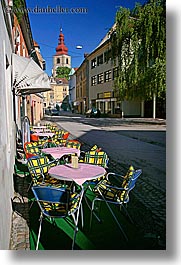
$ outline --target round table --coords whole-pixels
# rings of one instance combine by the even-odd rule
[[[71,164],[60,165],[53,167],[49,170],[49,173],[52,177],[63,180],[72,181],[72,180],[77,183],[77,184],[82,186],[82,184],[89,180],[95,179],[100,177],[106,174],[106,170],[103,167],[95,165],[83,163],[78,163],[78,168],[73,168],[71,165]]]
[[[31,134],[34,135],[41,137],[53,137],[55,133],[49,132],[38,132],[36,133]]]
[[[80,156],[80,150],[75,148],[61,147],[54,147],[50,148],[45,148],[41,150],[44,153],[49,154],[54,158],[56,159],[59,158],[63,157],[65,155],[78,154],[76,155]]]

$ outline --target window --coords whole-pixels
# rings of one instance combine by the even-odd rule
[[[101,73],[97,75],[97,83],[100,84],[104,82],[104,77],[103,73]]]
[[[103,54],[101,54],[101,55],[97,57],[97,66],[101,65],[102,63],[103,65]]]
[[[113,70],[113,81],[117,76],[118,78],[118,67],[115,67]]]
[[[67,57],[66,62],[66,64],[69,64],[69,61]]]
[[[61,63],[60,62],[60,58],[57,58],[57,64]]]
[[[95,57],[92,61],[91,59],[91,69],[95,68],[96,66],[96,59]]]
[[[92,77],[91,78],[91,85],[94,86],[96,85],[97,81],[97,76],[96,75]]]
[[[78,76],[78,81],[81,82],[82,80],[82,71]]]
[[[111,57],[111,50],[107,50],[104,54],[104,62],[106,62],[107,63]]]
[[[52,91],[50,94],[50,99],[54,99],[54,93]]]
[[[14,42],[15,46],[15,53],[19,55],[20,55],[20,33],[17,27],[16,29]]]
[[[107,82],[111,80],[111,70],[107,70],[109,71],[104,72],[104,82]]]
[[[103,98],[103,93],[98,93],[97,96],[98,99]]]

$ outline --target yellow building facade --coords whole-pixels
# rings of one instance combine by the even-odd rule
[[[52,89],[51,91],[48,91],[44,93],[44,107],[47,108],[56,108],[56,105],[60,105],[58,106],[61,107],[63,101],[69,94],[69,89],[68,80],[64,78],[57,78],[53,79],[52,77],[50,85]]]

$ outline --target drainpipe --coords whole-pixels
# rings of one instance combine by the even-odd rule
[[[153,117],[155,120],[156,116],[156,95],[154,92],[153,97]]]
[[[142,100],[141,103],[141,116],[143,119],[144,115],[144,100]]]

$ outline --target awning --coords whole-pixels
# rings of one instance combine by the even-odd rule
[[[33,94],[37,93],[44,92],[51,90],[50,83],[48,76],[38,65],[32,58],[28,58],[20,56],[16,54],[13,54],[12,62],[13,64],[13,86],[15,90],[16,95],[22,95]]]

